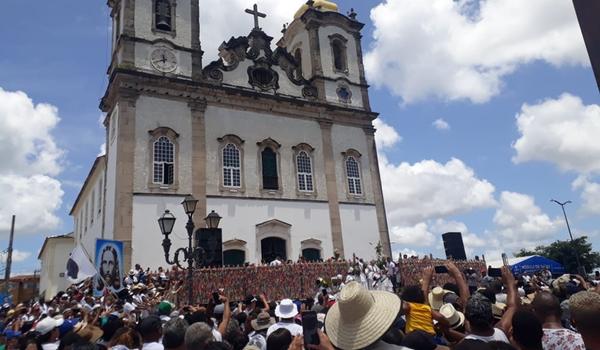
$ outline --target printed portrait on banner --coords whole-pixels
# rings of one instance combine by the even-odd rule
[[[94,281],[94,295],[99,296],[103,294],[105,289],[109,289],[109,291],[116,293],[123,289],[123,266],[124,262],[123,257],[123,243],[119,241],[97,239],[96,243],[95,256],[95,266],[98,272],[98,273]]]

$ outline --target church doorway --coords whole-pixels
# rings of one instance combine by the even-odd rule
[[[304,259],[311,262],[315,262],[320,260],[321,258],[321,253],[319,249],[311,248],[307,248],[302,250],[302,255]]]
[[[243,266],[245,263],[245,251],[237,249],[231,249],[233,250],[228,250],[223,252],[224,264],[226,266]]]
[[[286,246],[286,242],[284,239],[273,237],[269,237],[261,240],[261,255],[263,260],[267,263],[269,263],[277,258],[278,258],[284,261],[287,260]]]

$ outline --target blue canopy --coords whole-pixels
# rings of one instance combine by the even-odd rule
[[[526,273],[532,274],[538,272],[544,268],[548,268],[551,273],[555,275],[563,274],[565,271],[564,267],[559,263],[553,260],[540,256],[534,255],[536,256],[531,256],[513,259],[509,259],[513,274],[520,275]]]

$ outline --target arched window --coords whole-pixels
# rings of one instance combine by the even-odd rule
[[[173,184],[174,178],[174,145],[167,137],[163,136],[155,141],[153,145],[153,184],[169,185]]]
[[[348,68],[347,69],[346,46],[342,40],[336,38],[331,41],[331,45],[332,51],[333,56],[334,70],[340,72],[347,72]]]
[[[312,161],[310,157],[306,151],[300,151],[296,157],[297,167],[298,187],[299,191],[304,192],[313,192],[314,189],[313,184],[313,178]]]
[[[348,190],[350,194],[355,195],[362,195],[362,189],[360,169],[358,161],[352,156],[348,156],[346,159],[346,171],[348,186]]]
[[[155,29],[164,31],[172,32],[172,14],[173,10],[171,0],[155,0],[154,17],[155,15]]]
[[[303,73],[302,70],[302,53],[300,48],[299,48],[295,50],[294,56],[297,66],[295,73],[296,77],[296,79],[298,79],[302,78]]]
[[[241,174],[240,153],[239,149],[235,145],[230,143],[226,145],[223,149],[222,153],[223,175],[223,187],[240,188],[241,186]]]
[[[277,159],[277,155],[271,147],[266,147],[261,153],[263,185],[263,189],[270,190],[278,190],[279,188],[278,174]]]

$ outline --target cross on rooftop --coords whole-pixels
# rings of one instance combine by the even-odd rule
[[[256,3],[255,5],[254,3],[253,10],[247,9],[244,11],[247,13],[253,15],[254,19],[254,29],[258,30],[262,29],[259,26],[259,17],[264,18],[267,16],[267,15],[258,11],[258,7]]]

